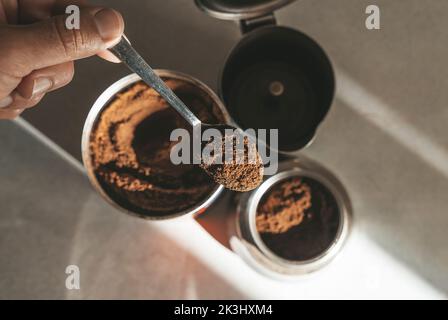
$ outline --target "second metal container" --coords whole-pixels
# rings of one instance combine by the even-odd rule
[[[275,279],[290,280],[317,271],[334,259],[343,246],[348,236],[352,222],[352,211],[350,202],[347,192],[339,180],[328,170],[316,162],[303,156],[297,158],[281,162],[277,174],[265,180],[262,185],[252,192],[243,194],[238,198],[236,216],[230,227],[231,232],[230,243],[233,250],[256,271]],[[331,226],[333,230],[329,239],[325,239],[324,246],[305,259],[290,259],[282,256],[268,246],[257,229],[256,223],[257,209],[263,198],[277,185],[292,178],[309,179],[321,186],[335,202],[335,210],[332,218],[338,223]],[[319,241],[325,228],[316,230],[316,234],[308,234],[307,244],[313,244]],[[303,242],[297,241],[288,243],[282,243],[282,246],[300,246]],[[302,230],[296,229],[298,233],[295,240],[300,240]],[[318,213],[314,211],[314,219],[323,219]],[[302,223],[308,223],[305,219]]]

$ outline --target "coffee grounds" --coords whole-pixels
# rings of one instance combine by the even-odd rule
[[[273,190],[272,190],[263,203],[258,208],[256,219],[257,231],[264,233],[272,233],[274,234],[283,233],[295,226],[300,224],[304,220],[305,211],[312,206],[311,199],[311,191],[309,186],[303,183],[301,179],[295,179],[287,183],[283,183]]]
[[[170,141],[170,132],[177,128],[190,128],[185,120],[173,109],[151,88],[142,82],[138,82],[117,95],[101,114],[92,133],[90,146],[93,166],[98,180],[108,195],[121,206],[130,210],[144,215],[159,216],[177,213],[193,207],[207,198],[216,188],[216,184],[196,165],[174,165],[170,159],[170,150],[177,142]],[[167,85],[183,100],[202,121],[209,123],[224,123],[223,115],[209,96],[194,86],[179,80],[166,80]]]
[[[258,231],[264,244],[276,255],[287,260],[296,261],[302,261],[314,258],[326,251],[334,242],[340,223],[340,213],[338,204],[332,193],[323,185],[314,179],[306,177],[294,177],[282,181],[270,188],[262,198],[257,208],[256,222]]]
[[[218,154],[212,154],[211,158],[202,159],[201,167],[205,170],[214,181],[233,191],[246,192],[254,189],[260,185],[263,179],[264,172],[264,168],[262,160],[257,150],[256,144],[251,141],[248,137],[244,137],[244,144],[243,148],[237,148],[237,137],[236,133],[231,135],[223,135],[222,141],[217,142],[213,141],[209,142],[214,147],[214,143],[220,143],[222,152]],[[226,155],[232,153],[232,161],[226,161]]]

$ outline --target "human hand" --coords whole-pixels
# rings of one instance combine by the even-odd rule
[[[49,92],[65,86],[72,80],[74,73],[74,60],[88,57],[96,54],[109,61],[118,62],[114,56],[106,50],[118,42],[124,30],[124,22],[120,14],[112,9],[93,7],[87,6],[84,0],[0,0],[0,119],[12,119],[21,114],[25,109],[35,106]],[[78,5],[81,9],[79,30],[70,30],[66,28],[66,21],[65,8],[71,4]]]

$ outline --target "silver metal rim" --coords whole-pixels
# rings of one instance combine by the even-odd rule
[[[223,191],[223,187],[219,185],[212,191],[209,197],[195,207],[181,212],[164,216],[151,216],[138,213],[123,207],[111,198],[102,187],[95,174],[93,167],[90,151],[90,141],[91,133],[95,126],[99,116],[116,94],[142,79],[137,74],[131,74],[114,83],[101,94],[92,107],[88,115],[83,129],[81,147],[83,164],[86,169],[88,177],[95,190],[110,204],[114,207],[127,214],[148,220],[165,220],[188,215],[193,216],[201,212],[211,205]],[[209,95],[217,105],[224,116],[226,123],[230,123],[230,117],[221,101],[218,97],[210,88],[200,81],[188,75],[179,72],[168,70],[159,69],[155,72],[161,77],[169,78],[184,81],[192,84],[200,89]]]
[[[223,77],[226,66],[230,58],[233,54],[238,45],[244,41],[248,41],[249,37],[253,37],[256,32],[262,29],[258,29],[251,32],[252,33],[247,34],[230,50],[226,56],[224,64],[220,67],[218,81],[217,83],[219,96],[224,100],[223,85]],[[284,156],[292,157],[296,157],[301,155],[303,150],[308,148],[314,144],[321,122],[316,128],[314,134],[308,143],[304,146],[298,149],[288,150],[282,150],[278,148],[274,148],[268,145],[267,146],[270,150]],[[293,31],[303,33],[297,30],[287,27],[274,25],[276,26],[264,26],[263,29],[264,30],[268,28],[277,29],[288,29]],[[231,115],[232,119],[232,123],[239,128],[241,128],[237,122]],[[326,55],[328,60],[333,67],[332,61],[328,55]],[[337,84],[335,78],[335,87]],[[334,69],[333,71],[333,78],[334,76]],[[336,93],[336,87],[334,91]],[[314,41],[311,37],[310,39]],[[262,143],[266,145],[263,141]],[[325,119],[321,120],[324,121]]]
[[[318,164],[306,158],[296,159],[285,162],[292,167],[268,179],[248,197],[241,199],[242,203],[238,206],[237,228],[237,235],[246,250],[243,251],[239,250],[245,260],[258,271],[262,273],[277,279],[287,279],[300,276],[314,272],[325,266],[334,259],[345,243],[350,231],[352,222],[352,211],[350,202],[347,193],[335,176]],[[340,217],[340,224],[335,238],[332,244],[322,253],[318,256],[312,259],[303,261],[289,261],[278,256],[265,245],[256,229],[255,219],[257,206],[265,192],[276,183],[287,178],[298,175],[308,177],[318,181],[328,188],[335,198],[339,207]],[[250,239],[246,238],[242,229],[244,228],[250,232]],[[302,168],[301,164],[305,164]]]
[[[195,0],[196,5],[203,11],[209,15],[215,18],[225,20],[241,20],[254,18],[259,17],[266,15],[287,5],[295,1],[296,0],[273,0],[264,4],[249,6],[243,10],[235,12],[220,10],[211,7],[204,2],[204,0]]]

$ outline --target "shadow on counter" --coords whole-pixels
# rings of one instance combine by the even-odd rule
[[[116,211],[95,194],[83,172],[71,165],[58,154],[13,122],[2,121],[0,125],[2,157],[0,159],[0,255],[5,258],[0,265],[0,298],[5,299],[100,299],[241,299],[245,296],[234,288],[190,253],[145,221],[133,218]],[[68,291],[65,286],[67,265],[79,266],[81,291]]]

